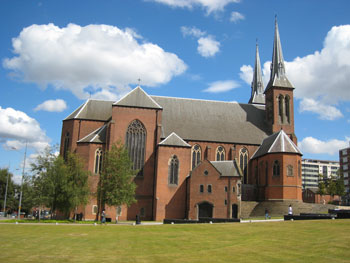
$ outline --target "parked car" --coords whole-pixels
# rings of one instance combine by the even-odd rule
[[[6,213],[4,212],[0,212],[0,217],[5,217],[6,215]]]

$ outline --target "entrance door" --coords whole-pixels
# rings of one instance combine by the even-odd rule
[[[233,204],[232,207],[232,218],[237,219],[238,215],[238,205],[237,204]]]
[[[204,202],[200,204],[199,203],[198,208],[199,209],[198,216],[200,218],[212,218],[213,216],[213,205],[207,202]]]

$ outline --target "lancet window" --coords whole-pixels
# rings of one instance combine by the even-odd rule
[[[240,151],[239,158],[239,162],[241,170],[243,174],[243,183],[246,184],[248,183],[248,150],[246,148],[242,148]]]
[[[169,170],[168,181],[170,185],[178,185],[178,181],[179,165],[179,161],[176,155],[174,155],[169,161]]]
[[[95,174],[100,174],[100,173],[102,169],[102,157],[103,157],[102,155],[103,153],[101,149],[97,149],[95,153],[95,168],[94,170]]]
[[[201,150],[200,146],[196,144],[192,148],[192,169],[193,169],[200,163],[201,159]]]

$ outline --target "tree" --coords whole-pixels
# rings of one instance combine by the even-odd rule
[[[88,173],[84,170],[80,159],[74,153],[68,153],[66,162],[61,156],[55,156],[53,148],[47,148],[43,154],[37,157],[36,163],[32,164],[32,171],[34,172],[33,187],[36,198],[35,199],[35,203],[40,207],[45,206],[49,208],[54,215],[59,209],[64,215],[69,217],[70,212],[82,204],[86,204],[89,192],[88,183]]]
[[[12,180],[13,175],[9,171],[8,169],[0,169],[0,203],[1,211],[5,210],[4,209],[4,205],[5,193],[6,195],[6,206],[5,211],[11,210],[15,210],[15,197],[14,184]],[[7,190],[7,194],[6,191],[6,186],[8,180]]]
[[[66,207],[70,210],[74,209],[74,218],[76,221],[76,215],[78,206],[87,204],[88,198],[90,191],[89,187],[88,182],[89,173],[85,170],[84,170],[82,162],[77,155],[72,153],[68,153],[66,162],[67,168],[67,194],[68,199],[69,207]]]
[[[345,189],[344,182],[344,178],[342,173],[339,168],[337,172],[337,178],[335,184],[336,182],[336,194],[340,196],[344,196],[346,192]]]
[[[129,157],[128,152],[124,145],[119,142],[112,146],[111,150],[107,152],[104,157],[104,162],[100,178],[100,181],[98,189],[98,198],[100,202],[99,213],[106,204],[110,206],[114,206],[118,209],[118,206],[125,205],[129,206],[136,201],[134,196],[135,194],[136,185],[132,180],[137,173],[138,172],[132,169],[133,164]]]
[[[326,185],[323,179],[323,177],[320,173],[319,176],[318,189],[317,194],[320,194],[322,197],[322,195],[326,195],[327,193]]]
[[[336,183],[334,179],[333,178],[329,178],[331,179],[328,179],[327,192],[327,193],[333,197],[335,194],[336,196]]]

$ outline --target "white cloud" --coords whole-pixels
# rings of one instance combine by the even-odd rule
[[[44,110],[42,111],[56,112],[60,112],[64,111],[67,107],[66,103],[64,100],[60,99],[55,99],[57,100],[48,100],[38,105],[34,110],[35,111]]]
[[[301,100],[299,107],[299,111],[302,112],[307,111],[319,114],[319,115],[321,119],[330,120],[334,120],[338,118],[343,117],[343,115],[338,109],[333,106],[323,104],[312,99],[305,98]]]
[[[225,81],[217,81],[209,84],[209,88],[208,88],[202,91],[204,92],[215,93],[227,92],[228,91],[239,87],[239,85],[236,81],[232,80],[227,80]]]
[[[181,26],[181,31],[184,37],[189,36],[190,36],[194,37],[198,39],[197,41],[198,45],[197,50],[200,55],[204,57],[210,57],[215,56],[215,54],[219,52],[220,48],[220,42],[216,41],[214,37],[212,35],[208,35],[206,32],[199,29],[194,26],[190,27],[186,26]]]
[[[197,50],[200,55],[207,58],[207,57],[211,57],[215,55],[220,49],[220,42],[216,41],[213,37],[209,35],[210,36],[199,38],[197,42],[198,42],[198,46]]]
[[[223,11],[226,5],[230,4],[231,3],[238,3],[241,1],[239,0],[145,0],[147,1],[151,1],[160,3],[168,5],[172,7],[176,7],[192,9],[196,6],[200,6],[205,9],[206,9],[208,15],[212,13],[213,12]]]
[[[337,109],[335,107],[340,101],[350,101],[350,92],[348,79],[350,75],[350,25],[343,25],[341,26],[334,26],[328,33],[324,41],[323,47],[321,51],[316,51],[312,54],[302,57],[298,57],[290,62],[285,62],[287,76],[295,88],[294,94],[296,98],[303,99],[312,99],[318,103],[333,106],[336,113]],[[241,68],[241,78],[250,84],[252,79],[252,71],[250,72],[248,66],[244,65]],[[270,76],[270,61],[266,61],[263,66],[264,83],[267,84]],[[330,118],[323,111],[320,117],[325,119]]]
[[[202,37],[202,36],[206,35],[206,32],[204,31],[202,31],[194,26],[190,27],[186,26],[182,26],[181,29],[181,31],[184,37],[187,36],[192,36],[198,38]]]
[[[339,149],[346,148],[350,139],[350,138],[346,137],[345,141],[334,139],[333,139],[326,141],[322,141],[312,137],[307,137],[298,143],[298,145],[302,152],[306,153],[317,154],[325,154],[334,155],[339,153]]]
[[[3,147],[9,150],[14,149],[18,150],[25,147],[26,140],[28,143],[28,147],[33,148],[39,151],[49,146],[49,139],[44,132],[40,127],[39,123],[34,119],[30,117],[24,112],[18,111],[12,108],[0,108],[0,139]]]
[[[250,85],[252,81],[253,77],[253,70],[252,66],[248,65],[243,65],[242,67],[241,65],[240,72],[240,78],[248,84]]]
[[[145,42],[139,43],[140,36],[131,29],[122,30],[115,26],[103,25],[90,25],[82,27],[71,23],[65,27],[61,28],[52,24],[45,25],[33,25],[23,29],[19,36],[13,39],[13,51],[16,56],[3,60],[3,67],[12,70],[11,74],[15,75],[26,82],[33,82],[44,88],[50,84],[59,89],[69,90],[79,98],[86,99],[89,95],[88,88],[94,98],[95,93],[104,94],[113,94],[115,98],[130,89],[129,84],[138,84],[137,79],[141,78],[143,86],[155,86],[166,83],[176,76],[183,73],[187,67],[185,63],[174,54],[165,51],[157,45]]]
[[[240,20],[244,20],[245,18],[246,17],[242,14],[238,12],[234,12],[236,11],[232,12],[230,17],[230,21],[236,23],[240,21]]]

